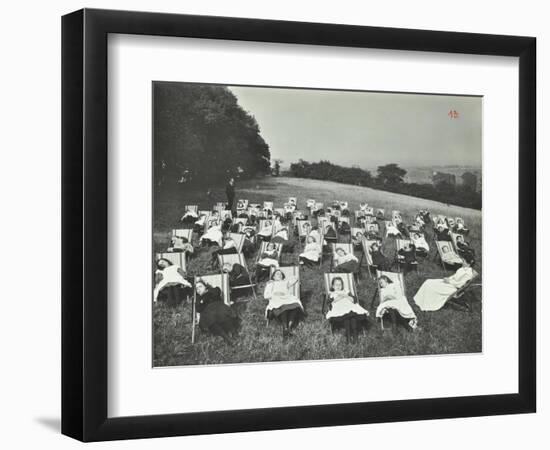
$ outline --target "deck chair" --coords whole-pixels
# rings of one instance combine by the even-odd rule
[[[243,248],[244,242],[247,236],[243,233],[228,233],[231,238],[235,243],[235,247],[237,251],[237,253],[241,253]]]
[[[447,270],[447,267],[454,268],[457,266],[461,265],[462,258],[455,252],[452,242],[444,241],[439,241],[435,241],[438,252],[438,256],[440,260],[443,270]],[[452,263],[445,261],[444,255],[448,255],[454,258],[456,262]]]
[[[191,242],[193,231],[193,229],[173,229],[172,232],[172,237],[178,237],[187,239],[187,240],[190,244]]]
[[[268,222],[271,222],[271,234],[268,238],[269,241],[273,235],[274,226],[274,222],[273,219],[260,219],[258,222],[258,232],[259,232],[269,227]],[[265,239],[265,237],[262,237],[262,239]]]
[[[248,212],[249,217],[252,216],[259,217],[261,213],[261,209],[260,208],[252,207],[249,206],[247,209],[247,214]]]
[[[337,250],[340,249],[345,250],[346,254],[350,254],[354,255],[354,251],[353,246],[351,243],[333,243],[331,246],[332,251],[332,255],[330,267],[331,272],[335,267],[334,262]],[[357,272],[354,273],[355,276],[359,270],[359,261],[358,263],[358,267]]]
[[[271,267],[269,275],[270,280],[275,270],[280,270],[284,274],[286,279],[293,277],[297,278],[297,283],[293,285],[292,290],[292,294],[301,301],[300,270],[299,266],[282,266],[278,268]],[[267,325],[269,325],[269,319],[266,318]]]
[[[405,248],[408,244],[412,244],[412,241],[409,239],[396,239],[396,253],[395,260],[399,269],[404,268],[406,264],[404,257],[398,254],[400,250]],[[416,271],[418,271],[418,262],[416,259],[416,250],[414,253],[415,261],[410,263],[410,267]]]
[[[263,241],[260,246],[256,260],[257,263],[259,261],[261,256],[265,251],[270,242]],[[273,244],[276,245],[277,255],[277,260],[280,260],[281,255],[282,251],[282,244]]]
[[[198,205],[186,205],[185,208],[185,212],[193,212],[198,214]]]
[[[404,298],[408,301],[406,295],[405,282],[403,273],[399,272],[399,273],[385,271],[381,271],[377,270],[376,275],[377,286],[370,306],[372,307],[374,302],[374,298],[378,295],[379,305],[382,301],[381,294],[380,290],[378,286],[378,281],[381,276],[387,276],[391,281],[399,286],[402,294]],[[381,329],[384,330],[384,318],[381,316],[380,321]],[[395,321],[393,323],[395,326]]]
[[[216,274],[217,275],[194,276],[194,285],[195,287],[198,281],[202,281],[208,285],[214,287],[219,287],[221,291],[224,304],[231,305],[229,282],[229,276],[226,274]],[[194,290],[192,309],[192,334],[191,341],[193,345],[195,342],[196,326],[200,320],[200,314],[196,313],[196,290]]]
[[[234,254],[224,254],[218,255],[218,261],[220,269],[223,274],[223,268],[224,264],[228,263],[232,265],[239,264],[246,269],[248,277],[248,284],[238,286],[230,287],[231,292],[238,290],[245,289],[252,289],[254,300],[257,300],[257,296],[255,290],[256,284],[253,283],[243,254],[239,252],[240,253]]]
[[[269,210],[273,211],[274,207],[274,202],[270,201],[264,201],[263,204],[263,209],[265,210]]]
[[[298,232],[298,236],[300,240],[305,240],[309,234],[312,228],[311,223],[309,220],[297,220],[296,223],[297,230]]]
[[[362,267],[363,261],[365,261],[367,266],[367,270],[369,277],[373,277],[371,270],[377,270],[377,266],[373,264],[372,256],[370,251],[372,244],[377,243],[381,244],[381,240],[376,240],[362,239],[362,245],[363,253],[359,263],[359,267]]]
[[[361,202],[359,205],[359,211],[360,211],[364,213],[365,211],[368,207],[368,203],[366,202]]]
[[[237,202],[237,209],[247,209],[249,204],[248,200],[246,199],[239,199]]]
[[[355,210],[354,213],[355,223],[357,223],[361,217],[362,218],[366,216],[366,215],[364,210]]]
[[[451,307],[454,304],[465,306],[466,310],[471,311],[471,306],[466,300],[465,295],[474,287],[482,287],[481,283],[474,283],[480,275],[473,269],[473,275],[471,279],[467,281],[464,285],[459,288],[454,294],[450,295],[445,304],[451,303]]]
[[[163,252],[156,254],[156,260],[163,258],[169,260],[173,264],[178,266],[185,272],[187,271],[186,266],[186,252]]]
[[[268,245],[271,244],[270,242],[262,241],[260,248],[257,254],[256,260],[256,264],[257,266],[261,258],[261,256],[266,250]],[[280,262],[282,251],[283,244],[273,244],[276,245],[276,252],[277,250],[276,259],[279,263]],[[263,268],[262,267],[262,272],[264,272]]]
[[[352,243],[356,246],[361,246],[365,235],[365,231],[364,228],[354,227],[352,227],[350,231],[350,243]]]
[[[216,217],[211,217],[206,221],[206,225],[205,229],[208,230],[214,226],[216,226],[220,225],[220,219]]]
[[[376,223],[365,223],[364,231],[368,234],[379,236],[380,234],[380,229],[378,223],[374,222]]]
[[[354,275],[347,273],[324,273],[324,282],[325,292],[323,296],[322,310],[321,311],[324,316],[327,311],[327,305],[331,289],[332,282],[334,278],[342,278],[344,286],[344,290],[350,293],[356,299],[356,303],[358,303],[358,293],[356,285]]]
[[[392,230],[393,231],[391,235],[390,232],[390,227],[393,228],[397,229],[397,227],[393,220],[391,221],[385,221],[385,236],[388,237],[397,237],[401,235],[401,233],[395,234],[396,233]]]

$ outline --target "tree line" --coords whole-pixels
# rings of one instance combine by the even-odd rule
[[[404,178],[408,172],[394,163],[379,166],[375,177],[370,171],[356,167],[343,167],[324,160],[317,162],[310,162],[300,159],[299,161],[290,165],[290,175],[295,177],[317,179],[368,187],[437,201],[456,205],[478,209],[482,208],[482,194],[469,186],[463,185],[456,185],[446,182],[442,182],[435,185],[426,183],[405,183]]]
[[[260,130],[256,119],[238,105],[236,96],[225,86],[156,82],[153,86],[153,115],[154,127],[153,134],[154,156],[153,160],[155,184],[158,188],[179,183],[189,185],[211,185],[225,182],[230,177],[249,178],[270,173],[270,152],[269,147],[260,134]]]

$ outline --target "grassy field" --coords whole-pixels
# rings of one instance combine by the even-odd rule
[[[448,276],[436,259],[431,227],[427,227],[426,237],[431,247],[430,256],[421,260],[418,272],[407,274],[405,278],[407,297],[418,317],[418,329],[411,333],[403,329],[382,330],[374,317],[376,301],[370,311],[370,326],[356,344],[347,344],[344,336],[339,333],[332,334],[328,322],[321,312],[323,293],[323,273],[328,272],[330,263],[327,257],[321,269],[302,269],[301,274],[302,301],[307,315],[290,340],[283,342],[281,329],[275,322],[266,327],[264,313],[267,302],[262,296],[265,284],[261,282],[257,289],[258,300],[245,296],[249,301],[234,305],[242,319],[242,328],[234,346],[228,346],[219,338],[200,332],[196,344],[191,344],[191,318],[190,305],[185,303],[178,308],[170,308],[162,304],[155,304],[153,312],[154,328],[154,366],[162,366],[348,358],[481,352],[482,346],[481,289],[475,289],[475,295],[470,295],[471,311],[467,312],[447,307],[435,312],[421,312],[411,299],[425,279]],[[421,209],[428,209],[433,216],[440,214],[463,217],[470,230],[469,239],[478,256],[476,269],[481,275],[481,211],[447,205],[432,201],[360,187],[307,179],[266,177],[237,184],[237,198],[247,198],[250,202],[274,201],[277,208],[290,196],[297,196],[300,209],[308,197],[327,203],[336,200],[348,200],[351,211],[358,209],[359,203],[365,201],[375,207],[386,208],[387,215],[393,209],[400,210],[406,224]],[[181,191],[176,191],[155,198],[154,227],[154,251],[163,251],[168,246],[171,229],[176,228],[186,204],[198,204],[200,209],[209,209],[216,201],[226,201],[223,188],[212,191],[208,197],[205,191],[191,191],[182,187]],[[204,275],[218,272],[209,268],[211,250],[202,249],[188,263],[188,275]],[[375,292],[375,283],[364,270],[358,284],[359,300],[363,307],[368,308]],[[294,254],[284,256],[283,265],[297,265],[300,246],[296,244]],[[395,254],[395,243],[391,238],[384,241],[384,254],[391,255]],[[254,268],[251,260],[248,267]]]

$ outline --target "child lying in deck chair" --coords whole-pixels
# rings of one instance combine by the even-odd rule
[[[312,267],[318,264],[322,254],[322,248],[319,242],[317,242],[313,234],[310,234],[306,239],[306,244],[303,252],[299,256],[300,265],[304,265],[308,267]]]
[[[398,239],[396,242],[397,250],[397,261],[399,265],[403,267],[404,271],[417,270],[418,262],[416,258],[416,249],[413,243],[409,240],[402,240]]]
[[[207,331],[216,336],[221,336],[225,343],[232,345],[240,326],[240,319],[234,310],[230,307],[228,277],[227,273],[220,275],[214,275],[195,277],[195,293],[194,304],[196,312],[200,313],[199,328],[203,331]],[[196,319],[194,314],[193,321]]]
[[[475,250],[471,247],[470,243],[466,242],[462,234],[455,233],[451,233],[451,236],[456,249],[459,256],[463,258],[469,257],[473,259],[475,256]]]
[[[237,296],[235,295],[244,289],[251,288],[254,299],[256,299],[255,284],[253,284],[246,263],[244,256],[241,252],[237,254],[227,255],[219,255],[219,263],[222,273],[227,273],[229,277],[229,286],[231,289],[231,300],[234,302]]]
[[[422,232],[412,232],[410,238],[416,249],[416,254],[421,257],[426,257],[429,253],[429,246]]]
[[[450,299],[456,294],[458,290],[462,288],[478,275],[473,268],[475,262],[472,258],[463,260],[462,267],[458,269],[453,276],[442,279],[429,279],[424,282],[414,297],[415,303],[424,311],[435,311],[441,309],[449,299]]]
[[[185,212],[183,216],[181,217],[180,221],[186,223],[194,223],[198,218],[198,206],[196,205],[189,205],[185,207]]]
[[[279,268],[279,261],[282,250],[282,246],[271,242],[262,242],[260,249],[258,253],[258,259],[256,265],[256,280],[257,282],[264,278],[266,274],[268,274],[272,267]]]
[[[435,236],[434,236],[436,241],[443,241],[450,242],[452,241],[450,233],[448,227],[447,227],[442,223],[438,223],[438,224],[434,230]]]
[[[174,235],[171,239],[171,245],[167,248],[167,252],[172,252],[177,253],[175,252],[185,253],[191,255],[194,253],[194,247],[189,243],[188,239],[182,236],[178,236]]]
[[[325,275],[325,296],[328,307],[325,317],[330,322],[332,332],[339,327],[345,328],[346,343],[357,343],[359,330],[367,324],[369,313],[366,309],[361,306],[357,297],[357,291],[354,279],[351,274],[339,274],[331,273]],[[325,309],[325,302],[323,302],[323,313]]]
[[[259,230],[257,236],[258,234],[259,239],[266,241],[270,240],[273,233],[273,221],[271,220],[265,220],[263,219],[259,221]]]
[[[385,222],[386,232],[386,237],[402,237],[401,233],[398,228],[396,224],[392,221],[387,221]]]
[[[380,319],[381,323],[381,328],[384,329],[384,321],[388,315],[391,317],[393,327],[395,327],[401,322],[408,329],[415,329],[417,326],[417,318],[406,297],[403,274],[390,272],[377,271],[379,302],[376,312],[376,317]]]
[[[351,241],[354,248],[358,248],[359,249],[361,248],[363,239],[365,239],[365,230],[362,228],[357,228],[353,227],[355,228],[351,228]]]
[[[275,319],[282,325],[283,341],[292,336],[292,332],[299,322],[304,316],[304,311],[303,306],[300,300],[300,287],[299,268],[295,266],[289,267],[271,268],[270,281],[266,284],[264,292],[264,298],[269,301],[264,314],[268,320]]]
[[[346,244],[338,243],[332,245],[333,255],[333,270],[337,273],[357,273],[359,266],[359,262],[358,258],[354,255],[353,250],[353,244]]]
[[[438,252],[443,268],[447,265],[448,266],[461,266],[463,261],[463,260],[460,256],[456,254],[452,246],[452,242],[442,241],[444,242],[436,241],[436,247],[437,245]]]
[[[169,306],[173,307],[179,305],[183,300],[187,296],[192,292],[192,287],[190,283],[186,278],[185,269],[185,253],[173,254],[157,254],[155,277],[155,283],[153,301],[165,302]]]

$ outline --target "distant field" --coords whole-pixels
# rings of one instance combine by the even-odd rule
[[[395,333],[381,330],[374,318],[375,307],[371,308],[371,324],[366,334],[355,344],[347,344],[340,334],[331,334],[329,325],[321,312],[323,291],[322,274],[329,271],[329,257],[320,269],[305,269],[301,271],[302,299],[307,316],[291,340],[283,343],[281,329],[274,323],[266,327],[264,313],[267,302],[262,297],[264,283],[257,288],[258,299],[235,305],[243,321],[243,326],[238,340],[234,347],[228,347],[221,339],[201,333],[196,344],[191,344],[190,306],[186,304],[174,309],[159,305],[154,306],[154,366],[324,359],[384,356],[480,352],[482,347],[481,291],[477,289],[470,313],[447,308],[431,313],[419,311],[412,298],[425,278],[441,278],[448,275],[434,258],[436,251],[433,247],[430,256],[421,262],[418,273],[406,274],[407,297],[418,317],[419,329],[411,333],[402,330]],[[360,202],[365,201],[375,207],[400,210],[405,221],[409,222],[419,209],[429,209],[433,215],[440,214],[463,217],[471,231],[468,238],[478,255],[476,269],[481,275],[481,211],[448,205],[428,200],[361,187],[308,179],[266,177],[237,183],[237,198],[247,198],[250,202],[273,201],[276,206],[282,206],[289,196],[297,196],[301,207],[309,197],[325,203],[334,200],[344,200],[349,202],[351,210],[357,209]],[[182,188],[155,198],[154,239],[154,251],[164,250],[169,242],[170,229],[176,228],[186,204],[198,204],[201,209],[209,209],[216,201],[226,201],[223,188],[215,189],[207,196],[206,190],[191,190]],[[210,251],[204,248],[188,263],[189,275],[204,275],[217,272],[209,269]],[[358,285],[359,299],[363,307],[368,307],[375,292],[375,283],[364,271]],[[293,254],[284,256],[284,265],[297,264],[301,246],[297,245]],[[389,239],[383,244],[386,255],[395,254],[395,242]],[[428,243],[433,246],[431,226],[427,232]],[[249,260],[249,267],[253,270],[253,263]]]

